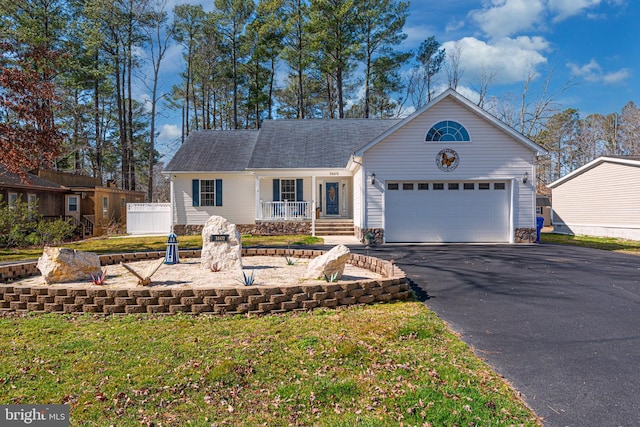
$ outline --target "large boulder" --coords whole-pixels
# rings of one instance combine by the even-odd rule
[[[43,254],[38,260],[37,267],[44,278],[45,282],[49,284],[79,281],[91,281],[91,275],[100,276],[102,272],[99,256],[94,253],[78,251],[66,248],[54,247],[44,247]]]
[[[202,231],[202,237],[203,245],[201,255],[201,269],[206,270],[213,269],[223,271],[229,271],[242,270],[242,266],[241,253],[242,255],[241,235],[237,229],[236,225],[231,223],[221,216],[211,216],[206,222]]]
[[[336,279],[340,279],[343,274],[345,266],[350,257],[350,252],[349,248],[341,244],[336,246],[326,253],[311,260],[308,266],[305,274],[305,278],[312,279],[324,279],[325,277],[330,278],[336,273]]]

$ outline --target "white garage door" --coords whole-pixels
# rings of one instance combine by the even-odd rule
[[[497,243],[510,241],[510,195],[509,182],[387,182],[385,194],[385,237],[387,242],[452,242]]]

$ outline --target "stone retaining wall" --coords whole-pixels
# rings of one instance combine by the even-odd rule
[[[103,289],[93,286],[84,288],[62,284],[51,286],[15,286],[9,283],[0,284],[0,311],[24,311],[66,313],[102,313],[106,314],[123,313],[209,313],[223,315],[248,314],[258,315],[280,313],[291,311],[305,311],[320,307],[333,307],[411,299],[412,293],[405,273],[388,261],[357,254],[351,254],[350,264],[378,273],[383,277],[379,279],[366,279],[334,283],[318,282],[293,286],[258,286],[214,288],[175,289],[146,287],[136,287],[128,289]],[[266,249],[244,248],[242,256],[287,256],[299,258],[313,258],[325,252],[316,250]],[[34,262],[0,266],[0,281],[5,282],[15,279],[39,274]],[[154,252],[105,255],[100,256],[102,265],[161,258],[165,251]],[[180,251],[180,257],[200,257],[200,250]]]

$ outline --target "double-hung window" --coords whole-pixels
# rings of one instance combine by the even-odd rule
[[[303,179],[273,179],[273,201],[299,202],[304,200],[303,195]]]
[[[286,201],[296,201],[296,184],[295,179],[281,179],[280,183],[281,187],[281,200]]]
[[[201,180],[195,179],[192,182],[192,206],[222,206],[222,179]]]
[[[78,212],[78,196],[73,195],[75,196],[69,196],[68,199],[68,211],[69,213],[73,213]]]

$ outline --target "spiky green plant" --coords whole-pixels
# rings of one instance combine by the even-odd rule
[[[286,264],[291,266],[295,265],[295,261],[291,258],[285,256],[285,258]]]
[[[334,272],[329,278],[325,272],[324,274],[324,278],[326,282],[332,283],[337,282],[338,274],[338,272]]]
[[[248,275],[243,271],[242,273],[243,277],[242,281],[239,281],[246,286],[249,286],[254,285],[255,281],[255,271],[252,271],[250,275]]]

